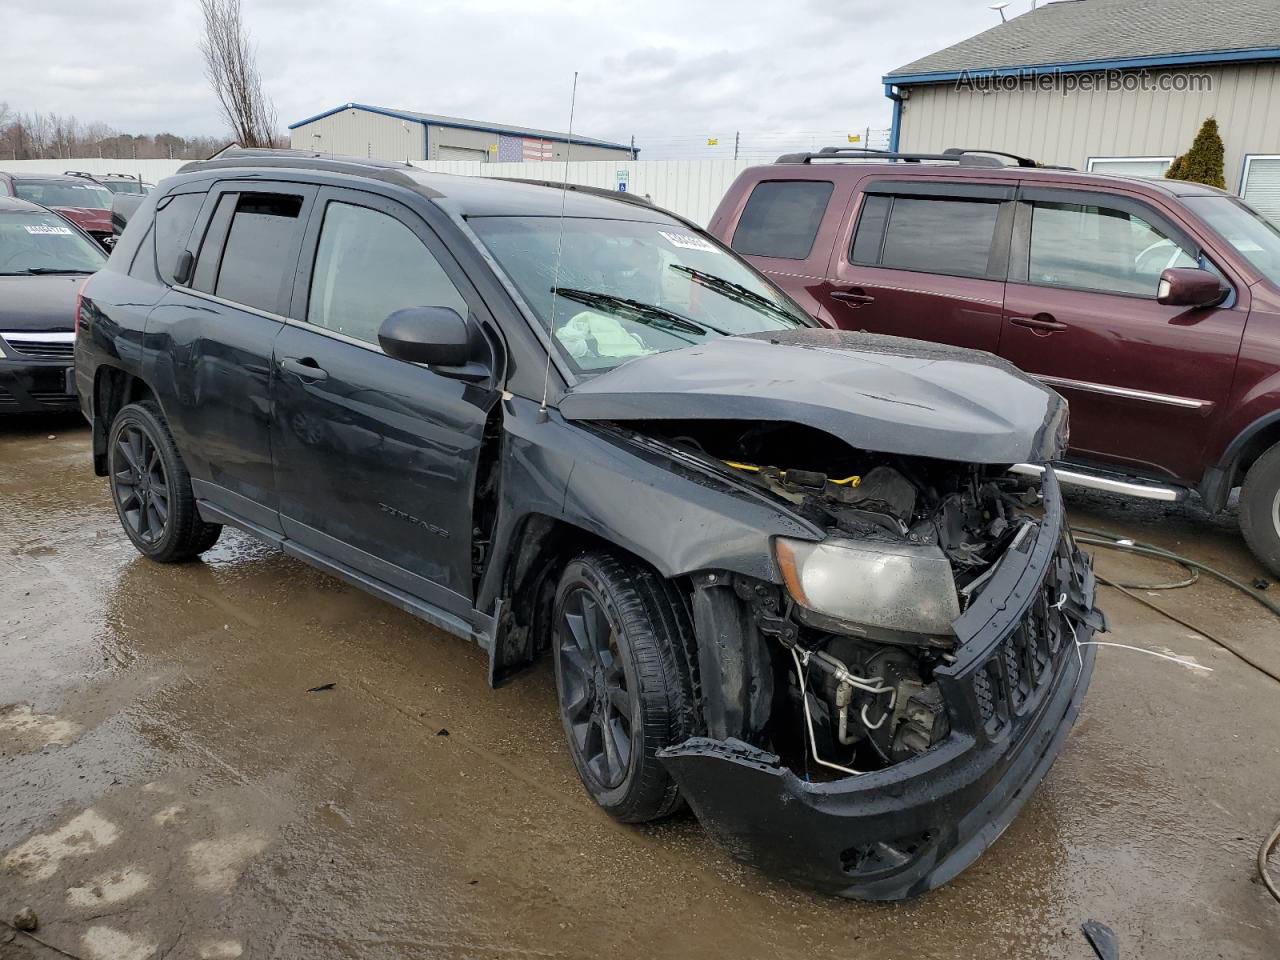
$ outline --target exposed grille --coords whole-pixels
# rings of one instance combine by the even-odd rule
[[[75,396],[61,391],[31,391],[29,394],[31,398],[41,403],[50,404],[64,404],[73,399]]]
[[[4,344],[16,354],[35,359],[43,359],[72,361],[74,357],[74,342],[70,340],[53,341],[23,337],[24,336],[5,334],[3,338]]]
[[[4,388],[0,388],[0,406],[15,405],[17,402],[16,398]]]
[[[973,676],[973,687],[981,720],[989,733],[994,733],[1039,701],[1041,691],[1051,682],[1055,662],[1070,646],[1070,631],[1058,606],[1060,584],[1052,575],[1042,587],[1024,618],[1001,643],[999,647]]]

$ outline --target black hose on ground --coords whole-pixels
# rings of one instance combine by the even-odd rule
[[[1147,606],[1166,617],[1194,631],[1220,646],[1247,664],[1275,681],[1280,682],[1280,675],[1259,663],[1243,652],[1211,633],[1186,621],[1133,592],[1129,589],[1170,589],[1195,583],[1195,575],[1199,570],[1215,577],[1247,594],[1279,617],[1280,606],[1268,597],[1210,566],[1153,545],[1118,537],[1110,532],[1084,527],[1072,527],[1071,531],[1079,543],[1155,557],[1179,564],[1192,573],[1192,578],[1184,582],[1154,585],[1121,584],[1097,574],[1098,581],[1118,590],[1132,599]],[[1268,859],[1280,840],[1280,820],[1258,849],[1257,864],[1259,876],[1269,893],[1280,903],[1280,888],[1270,875],[1268,869]]]

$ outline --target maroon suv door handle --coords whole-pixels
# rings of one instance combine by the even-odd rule
[[[831,298],[840,301],[856,306],[873,303],[876,297],[857,291],[842,291],[838,290],[830,293]]]
[[[1031,317],[1010,317],[1010,323],[1027,328],[1041,336],[1068,329],[1068,325],[1055,319],[1051,314],[1041,313]]]

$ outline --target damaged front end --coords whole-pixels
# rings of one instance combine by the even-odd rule
[[[701,471],[706,487],[732,488],[741,501],[767,502],[792,519],[795,533],[778,530],[760,538],[763,555],[754,566],[687,571],[695,633],[702,733],[658,753],[705,828],[740,859],[828,893],[870,900],[898,900],[939,886],[971,864],[1010,823],[1061,750],[1089,684],[1096,647],[1084,644],[1106,624],[1095,605],[1092,567],[1070,537],[1052,462],[1066,449],[1067,405],[1052,391],[995,357],[938,345],[827,330],[724,338],[628,363],[575,389],[560,405],[567,420],[588,421],[684,471]],[[1046,465],[1034,481],[1009,470],[1023,462]]]
[[[872,900],[896,900],[935,888],[972,863],[1008,826],[1063,746],[1089,682],[1096,647],[1079,645],[1105,624],[1094,604],[1095,581],[1087,558],[1077,550],[1066,528],[1058,485],[1051,468],[1033,483],[997,467],[861,452],[800,425],[757,425],[736,433],[725,424],[668,422],[645,436],[720,465],[742,484],[785,502],[827,537],[819,542],[777,536],[773,542],[780,584],[735,574],[697,574],[693,599],[706,732],[659,754],[705,828],[740,859],[827,893]],[[781,446],[803,466],[783,469],[740,457],[764,457]],[[831,472],[814,469],[821,457]]]

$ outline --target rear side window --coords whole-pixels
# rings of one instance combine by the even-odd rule
[[[237,200],[220,263],[214,294],[220,297],[268,312],[279,312],[280,291],[286,270],[292,273],[293,264],[287,262],[291,251],[303,197],[288,194],[242,193]]]
[[[833,191],[833,183],[825,181],[802,180],[798,181],[765,181],[756,185],[745,207],[732,239],[732,248],[740,254],[799,260],[807,259],[812,249],[816,234]]]
[[[871,196],[864,201],[850,255],[853,263],[956,276],[983,277],[990,275],[990,262],[1001,205],[998,201],[904,196]]]
[[[177,195],[156,212],[154,226],[156,249],[156,265],[159,273],[166,284],[174,283],[174,270],[180,254],[187,249],[192,229],[205,197],[203,193]]]
[[[465,317],[468,309],[463,298],[427,247],[404,223],[384,213],[352,204],[330,201],[325,212],[310,287],[307,312],[308,323],[376,345],[378,331],[386,317],[399,309],[423,306],[449,306]]]

